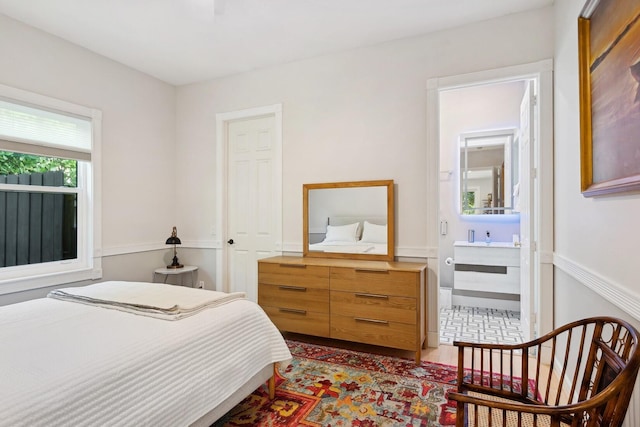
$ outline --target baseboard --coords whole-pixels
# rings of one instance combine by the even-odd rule
[[[458,295],[452,295],[452,304],[457,306],[478,307],[497,309],[501,310],[520,311],[520,301],[495,299],[478,297],[474,297]]]
[[[429,347],[436,348],[439,346],[440,342],[440,337],[438,332],[428,332],[427,337],[427,346]]]

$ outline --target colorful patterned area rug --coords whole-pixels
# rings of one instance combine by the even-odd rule
[[[453,402],[447,399],[447,393],[455,388],[457,369],[453,366],[423,362],[418,367],[413,360],[378,355],[292,341],[287,341],[293,357],[290,363],[279,364],[276,382],[276,396],[274,400],[269,400],[266,386],[261,387],[214,424],[215,427],[228,426],[353,426],[359,427],[388,426],[444,426],[455,425],[456,410]]]

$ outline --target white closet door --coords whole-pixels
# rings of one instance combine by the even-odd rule
[[[275,201],[277,201],[274,174],[274,158],[275,154],[274,143],[274,117],[270,116],[231,121],[228,126],[228,214],[227,219],[228,253],[227,260],[229,291],[245,291],[249,300],[257,302],[257,260],[274,254],[278,237],[276,236],[277,224]]]

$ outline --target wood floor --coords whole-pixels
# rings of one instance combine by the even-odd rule
[[[385,347],[375,346],[339,340],[289,333],[283,333],[285,338],[314,344],[323,345],[352,350],[384,355],[414,359],[414,352],[394,349]],[[427,362],[434,362],[456,366],[457,364],[457,348],[451,345],[441,345],[437,348],[428,348],[422,350],[421,360]]]
[[[376,354],[399,357],[410,359],[414,359],[414,352],[401,350],[378,346],[369,345],[345,341],[284,332],[283,336],[288,339],[314,344],[323,345],[357,351],[361,351]],[[434,362],[454,366],[458,366],[458,348],[451,345],[441,345],[439,347],[423,349],[422,352],[421,360],[425,362]],[[529,366],[531,378],[535,375],[536,363],[535,358],[529,358]],[[518,358],[512,361],[515,372],[519,371],[522,365],[520,359]],[[549,371],[549,365],[540,365],[542,375],[546,375]],[[470,358],[465,358],[465,364],[468,369],[470,366]],[[505,357],[505,366],[509,362]],[[487,365],[485,369],[490,369]],[[558,380],[554,378],[554,383]]]

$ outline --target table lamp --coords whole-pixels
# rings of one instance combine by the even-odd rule
[[[177,257],[177,252],[176,245],[181,244],[180,240],[177,236],[177,229],[174,225],[171,236],[166,240],[166,245],[174,245],[174,254],[172,264],[167,266],[168,269],[172,269],[183,268],[185,265],[180,264]]]

